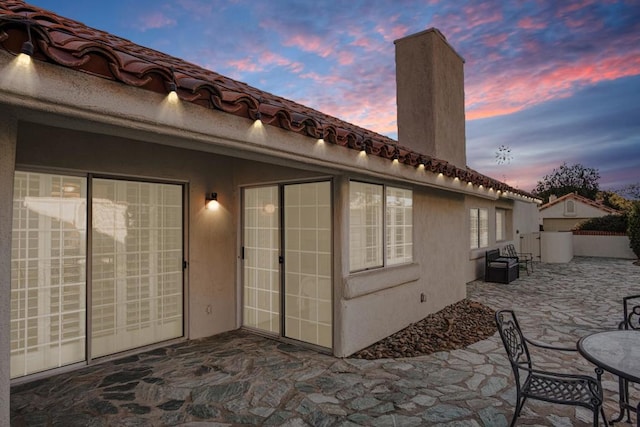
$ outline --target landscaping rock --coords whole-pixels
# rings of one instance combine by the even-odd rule
[[[369,360],[388,358],[414,357],[443,351],[463,348],[492,336],[497,330],[494,319],[495,311],[478,302],[465,299],[447,307],[368,347],[356,353],[350,357]]]

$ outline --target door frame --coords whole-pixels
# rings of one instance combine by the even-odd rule
[[[335,309],[335,292],[334,288],[335,276],[335,241],[334,237],[335,219],[334,209],[335,205],[335,179],[330,176],[324,176],[307,179],[301,179],[249,184],[240,186],[239,208],[240,216],[238,238],[238,280],[237,291],[238,311],[237,320],[239,327],[257,334],[281,341],[309,348],[322,353],[332,354],[335,346],[335,320],[336,316]],[[330,281],[331,285],[331,322],[332,340],[331,347],[326,347],[285,336],[285,318],[284,311],[286,294],[284,290],[286,285],[285,271],[286,259],[284,255],[286,249],[284,239],[285,227],[284,190],[285,186],[290,185],[319,183],[320,182],[328,182],[330,187],[330,211],[331,215],[330,222],[331,277]],[[275,185],[278,189],[279,204],[278,233],[280,246],[278,256],[283,261],[279,263],[279,279],[280,307],[279,318],[280,334],[275,334],[256,328],[244,326],[244,242],[245,217],[244,213],[245,201],[245,189],[270,187]]]

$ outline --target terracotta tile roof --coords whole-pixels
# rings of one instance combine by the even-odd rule
[[[578,194],[574,193],[569,193],[562,196],[543,205],[539,206],[539,210],[543,210],[548,208],[559,203],[568,199],[572,199],[574,200],[601,210],[609,213],[610,214],[620,214],[620,211],[605,205],[601,203],[587,198]]]
[[[264,123],[355,150],[361,150],[365,147],[370,154],[389,159],[398,158],[399,162],[414,166],[424,164],[427,170],[502,191],[509,191],[529,197],[534,196],[468,168],[459,168],[447,162],[411,150],[398,144],[395,140],[349,123],[284,98],[268,93],[180,59],[133,43],[127,40],[87,26],[81,23],[28,4],[20,0],[3,0],[0,6],[0,48],[15,54],[20,53],[23,43],[28,37],[27,28],[29,26],[35,49],[34,58],[125,84],[160,93],[167,93],[170,83],[176,83],[178,96],[184,101],[254,120],[259,119]]]

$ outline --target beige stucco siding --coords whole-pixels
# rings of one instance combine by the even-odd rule
[[[578,224],[590,218],[602,217],[610,214],[609,212],[587,204],[572,198],[568,198],[567,200],[559,201],[552,205],[544,208],[539,211],[539,217],[545,231],[570,231]],[[567,208],[567,202],[573,203],[573,210]]]
[[[348,227],[343,227],[344,232],[342,242],[342,281],[347,292],[339,301],[339,313],[342,330],[337,338],[336,355],[346,356],[391,334],[465,297],[466,291],[464,269],[453,267],[465,263],[464,256],[466,249],[462,236],[468,235],[464,223],[464,196],[434,190],[418,189],[413,191],[414,215],[414,262],[406,265],[355,273],[348,272]],[[421,302],[421,293],[426,298]]]
[[[10,409],[10,368],[9,364],[10,356],[10,340],[11,298],[9,297],[11,288],[11,258],[12,214],[13,208],[11,203],[0,203],[0,425],[8,425]],[[0,201],[11,201],[13,197],[13,181],[18,122],[14,116],[0,108]]]

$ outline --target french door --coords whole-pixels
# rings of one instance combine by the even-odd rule
[[[182,270],[183,250],[182,189],[181,185],[26,172],[15,172],[14,183],[11,288],[11,338],[10,361],[11,377],[15,378],[178,337],[183,336],[183,285]]]
[[[243,325],[267,333],[286,337],[328,348],[332,348],[332,244],[331,186],[330,181],[308,183],[276,185],[244,189],[243,195]]]

